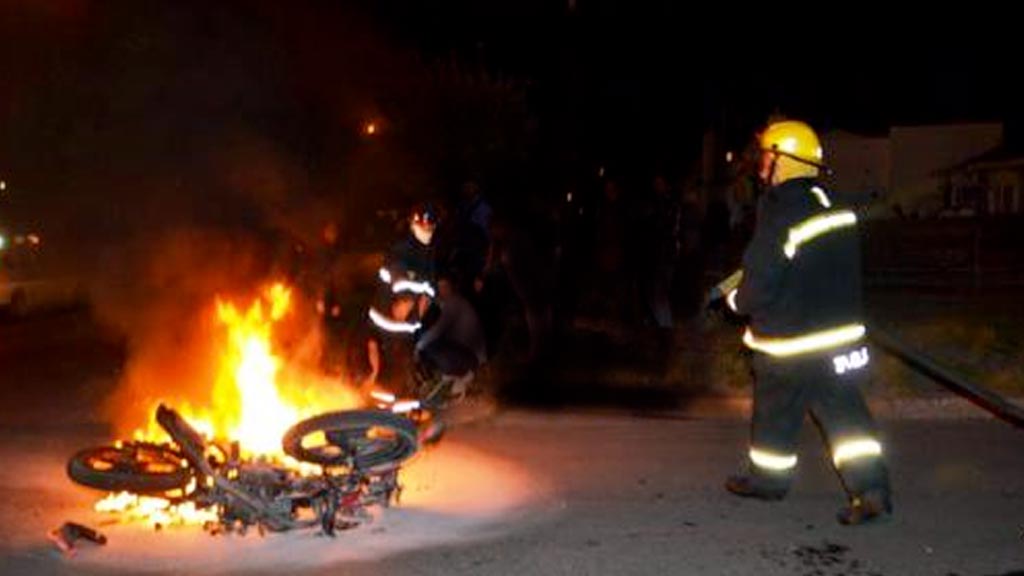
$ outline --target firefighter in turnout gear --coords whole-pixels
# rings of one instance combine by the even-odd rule
[[[414,207],[410,213],[408,233],[392,247],[378,273],[381,289],[388,294],[408,293],[418,297],[417,309],[421,317],[425,315],[429,306],[436,294],[436,274],[433,238],[437,223],[437,214],[431,205],[424,203]]]
[[[384,373],[391,377],[387,380],[401,379],[401,366],[411,364],[413,345],[425,323],[429,323],[436,291],[436,279],[432,241],[437,222],[436,211],[428,204],[419,204],[411,210],[408,221],[408,233],[386,254],[383,265],[378,271],[378,283],[374,299],[367,312],[370,330],[365,336],[367,361],[369,372],[361,385],[371,390]]]
[[[755,383],[748,468],[745,474],[729,477],[725,487],[736,495],[767,500],[781,500],[787,493],[796,471],[798,437],[807,411],[816,420],[831,450],[832,463],[850,500],[836,517],[842,525],[858,524],[891,514],[890,486],[878,433],[859,387],[868,377],[869,354],[861,312],[861,269],[856,213],[837,204],[835,197],[815,180],[825,168],[819,138],[808,125],[793,120],[773,122],[759,136],[761,159],[759,174],[767,189],[758,202],[756,229],[742,259],[742,269],[720,291],[733,311],[750,319],[742,341],[753,351]]]

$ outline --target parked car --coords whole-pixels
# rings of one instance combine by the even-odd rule
[[[35,233],[10,235],[0,233],[0,306],[13,316],[23,316],[32,312],[60,308],[68,308],[84,304],[86,291],[81,281],[71,275],[59,272],[54,259],[49,257],[41,237]]]

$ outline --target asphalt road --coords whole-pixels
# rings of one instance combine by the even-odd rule
[[[116,545],[86,550],[77,558],[65,558],[44,539],[45,532],[66,519],[80,518],[96,495],[72,485],[63,473],[64,461],[76,448],[107,440],[109,433],[94,409],[116,381],[121,352],[116,342],[102,337],[77,316],[57,316],[0,326],[0,491],[0,574],[172,572],[176,573],[431,574],[640,574],[991,575],[1024,574],[1024,432],[992,419],[883,420],[882,427],[895,488],[896,515],[883,525],[852,528],[839,526],[833,518],[843,495],[812,425],[804,428],[799,478],[788,500],[772,504],[735,499],[724,492],[720,481],[742,464],[748,426],[742,414],[669,411],[646,417],[612,409],[585,411],[563,405],[558,411],[507,410],[455,429],[426,461],[432,478],[423,492],[439,496],[383,512],[378,523],[332,541],[313,536],[218,538],[178,547],[182,537],[168,534],[162,563],[147,561],[145,553],[125,556]],[[458,476],[442,473],[453,462]],[[211,560],[195,563],[196,554],[207,554]]]

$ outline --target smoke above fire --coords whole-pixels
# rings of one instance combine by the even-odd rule
[[[41,232],[51,274],[73,278],[87,288],[96,317],[123,333],[127,357],[105,412],[121,434],[149,420],[154,400],[201,405],[208,401],[223,358],[224,325],[216,320],[217,302],[228,302],[246,311],[273,282],[285,282],[292,290],[291,312],[273,327],[272,345],[282,360],[281,375],[314,374],[322,336],[315,310],[318,267],[328,225],[339,231],[340,251],[355,254],[373,249],[366,238],[389,238],[388,223],[375,221],[380,204],[398,205],[427,188],[432,162],[403,150],[399,124],[385,105],[389,94],[424,95],[408,85],[428,81],[414,60],[392,47],[354,9],[301,2],[283,10],[275,3],[236,3],[181,7],[176,4],[101,3],[78,0],[73,10],[49,11],[13,6],[0,7],[3,62],[19,72],[0,96],[0,170],[9,187],[0,202],[0,224]],[[339,287],[350,291],[366,272],[357,266],[340,265],[331,270]],[[369,139],[362,129],[368,118],[380,127]]]
[[[229,329],[218,315],[219,306],[232,306],[241,313],[258,304],[269,282],[270,272],[254,244],[218,232],[187,230],[161,236],[161,240],[144,251],[146,263],[134,262],[132,270],[138,273],[130,285],[108,285],[110,289],[93,298],[101,318],[118,326],[127,337],[127,359],[114,395],[109,398],[105,412],[121,438],[150,421],[155,406],[162,401],[175,406],[196,408],[213,406],[218,382],[229,354]],[[297,292],[286,317],[274,323],[268,342],[292,370],[315,374],[322,335],[308,299]]]

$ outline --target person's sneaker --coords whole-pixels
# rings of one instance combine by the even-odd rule
[[[850,526],[874,523],[887,519],[891,516],[893,509],[889,492],[884,490],[870,490],[859,496],[852,497],[849,504],[838,511],[837,520],[841,525]]]
[[[763,486],[759,486],[753,477],[745,475],[733,475],[728,478],[725,483],[725,487],[728,491],[737,496],[758,499],[768,501],[778,501],[783,499],[787,493],[787,489],[777,488],[771,489]]]

